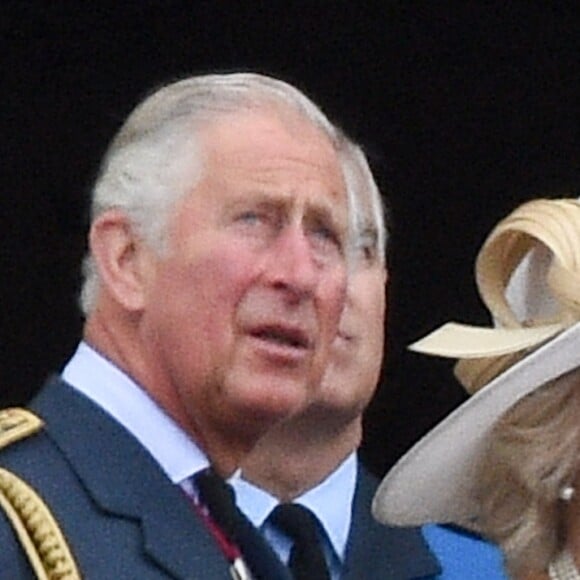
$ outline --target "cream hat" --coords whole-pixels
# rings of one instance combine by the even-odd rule
[[[429,522],[452,522],[477,530],[477,503],[473,492],[479,460],[495,421],[519,400],[546,383],[580,366],[580,203],[573,199],[541,200],[525,203],[497,225],[481,248],[476,263],[476,279],[480,294],[494,320],[494,328],[479,328],[453,323],[447,324],[409,347],[417,352],[460,359],[455,368],[456,376],[471,396],[408,451],[387,474],[380,485],[373,502],[373,514],[380,522],[395,525],[419,525]]]

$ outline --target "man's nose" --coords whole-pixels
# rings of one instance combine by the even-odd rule
[[[271,285],[286,290],[299,301],[310,294],[315,290],[321,275],[321,265],[316,261],[311,243],[304,229],[298,224],[289,224],[281,230],[278,236],[270,248],[265,271],[265,275]]]

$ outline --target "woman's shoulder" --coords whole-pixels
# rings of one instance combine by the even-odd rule
[[[436,555],[444,572],[439,578],[443,580],[464,580],[468,578],[472,580],[508,580],[508,576],[504,569],[502,553],[497,546],[475,533],[454,525],[445,525],[429,524],[422,527],[423,534],[431,549]]]

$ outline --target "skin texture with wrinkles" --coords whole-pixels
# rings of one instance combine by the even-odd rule
[[[339,332],[333,344],[329,364],[313,403],[303,412],[276,426],[263,437],[243,465],[244,477],[283,501],[290,501],[320,483],[331,473],[359,446],[362,435],[362,414],[375,392],[383,358],[385,301],[386,267],[376,252],[375,237],[361,244],[353,270],[349,276],[345,308],[340,321]],[[366,215],[370,214],[370,208],[364,208]]]
[[[230,474],[267,428],[310,403],[324,370],[344,302],[346,279],[344,249],[347,233],[347,208],[342,175],[335,149],[321,132],[292,111],[269,110],[225,115],[202,129],[202,145],[206,154],[206,171],[192,192],[179,202],[169,223],[168,252],[160,257],[136,236],[124,215],[112,210],[100,216],[92,226],[91,247],[104,282],[97,307],[87,323],[87,340],[138,381],[204,449],[220,472]]]

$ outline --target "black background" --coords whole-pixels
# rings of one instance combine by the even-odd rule
[[[365,145],[392,210],[387,362],[378,395],[368,414],[363,456],[379,474],[439,418],[462,400],[463,394],[451,377],[449,363],[406,353],[404,345],[450,318],[483,323],[487,321],[472,279],[472,266],[478,247],[493,224],[523,200],[538,196],[579,195],[578,132],[580,11],[578,2],[392,2],[332,1],[288,2],[152,1],[106,3],[74,1],[3,1],[0,7],[1,65],[0,157],[0,401],[8,404],[26,401],[50,371],[57,370],[74,349],[82,325],[75,302],[79,284],[78,265],[84,250],[87,192],[106,144],[135,103],[155,85],[189,74],[219,70],[250,69],[279,76],[301,87],[354,137]]]

